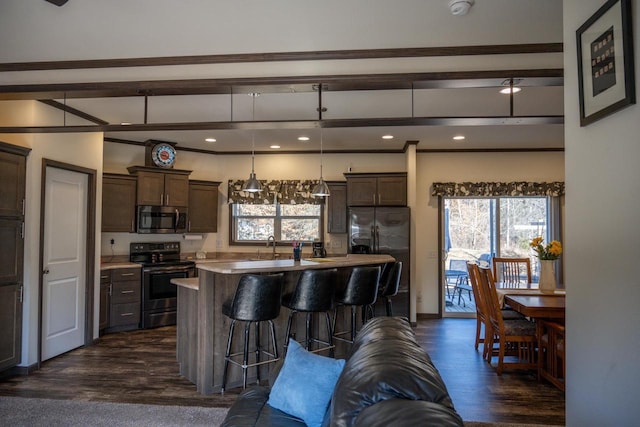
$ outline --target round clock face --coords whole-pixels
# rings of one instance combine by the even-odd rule
[[[176,153],[175,148],[169,144],[161,143],[154,146],[152,150],[151,155],[153,161],[156,166],[163,167],[171,167],[174,162],[176,157]]]

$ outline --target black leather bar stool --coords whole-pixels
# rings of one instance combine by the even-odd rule
[[[334,312],[334,340],[338,340],[353,343],[357,331],[356,320],[356,310],[359,305],[362,311],[362,323],[364,324],[368,318],[372,317],[372,308],[376,301],[379,285],[381,266],[362,266],[353,268],[345,287],[336,291],[335,301],[337,305]],[[349,306],[351,310],[351,326],[350,331],[343,331],[339,332],[335,331],[338,311],[341,306]],[[350,339],[341,336],[346,334],[350,334]]]
[[[329,349],[331,358],[334,354],[332,323],[328,312],[332,308],[338,269],[334,269],[306,270],[302,272],[292,293],[285,294],[282,299],[282,305],[291,310],[287,324],[284,347],[284,353],[286,354],[289,339],[292,335],[295,340],[295,334],[291,334],[292,321],[297,318],[297,312],[306,313],[306,328],[304,346],[307,350],[317,352]],[[313,313],[324,313],[328,340],[324,341],[311,335]],[[325,345],[315,350],[311,348],[314,342]]]
[[[257,380],[260,384],[260,365],[277,361],[279,359],[274,325],[272,320],[278,317],[280,312],[283,280],[283,273],[268,275],[243,275],[240,279],[234,296],[222,304],[222,313],[231,319],[224,365],[222,385],[222,392],[224,393],[226,385],[228,366],[231,363],[241,367],[243,374],[243,388],[247,387],[247,371],[249,367],[257,366]],[[245,321],[243,352],[231,353],[232,343],[236,321]],[[268,321],[273,349],[273,353],[261,347],[260,340],[260,322]],[[248,364],[249,350],[250,327],[253,322],[255,326],[255,363]],[[260,361],[262,352],[271,358]],[[233,360],[242,354],[242,362]]]
[[[392,304],[391,297],[395,296],[398,292],[402,270],[402,262],[396,261],[398,262],[388,263],[381,277],[378,293],[378,298],[384,299],[386,310],[386,316],[393,316]]]

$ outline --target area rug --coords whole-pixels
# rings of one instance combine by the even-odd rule
[[[63,427],[84,427],[88,426],[99,427],[131,426],[142,427],[199,426],[219,426],[223,421],[228,409],[224,408],[213,408],[182,406],[165,406],[121,403],[99,402],[11,397],[0,396],[0,424],[15,427],[38,427],[42,426]]]

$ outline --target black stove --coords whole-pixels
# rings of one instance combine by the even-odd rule
[[[170,283],[172,278],[195,277],[195,262],[180,259],[180,242],[149,242],[147,243],[130,243],[130,261],[141,264],[143,268],[142,291],[142,328],[151,328],[176,324],[177,298],[177,286]]]

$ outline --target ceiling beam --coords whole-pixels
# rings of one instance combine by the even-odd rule
[[[332,119],[319,121],[299,120],[280,121],[224,122],[155,123],[124,125],[120,124],[51,126],[0,127],[0,133],[64,133],[87,132],[107,132],[158,131],[177,130],[181,131],[192,130],[232,130],[299,129],[328,128],[345,128],[386,126],[390,127],[399,126],[480,126],[564,124],[564,116],[486,116],[484,117],[418,117],[396,118]]]
[[[493,55],[514,54],[563,53],[563,43],[536,43],[528,44],[489,45],[465,46],[402,48],[345,50],[305,51],[207,55],[131,58],[25,62],[0,63],[0,72],[15,71],[79,69],[161,66],[216,64],[297,61],[344,60],[392,58]]]
[[[520,70],[496,70],[411,73],[340,75],[329,75],[211,79],[192,79],[148,81],[100,82],[13,85],[0,85],[0,100],[53,99],[148,96],[248,93],[276,93],[315,92],[321,83],[323,91],[383,90],[402,89],[462,88],[477,87],[500,87],[505,79],[520,79],[519,85],[528,86],[563,86],[563,69],[522,69]]]

